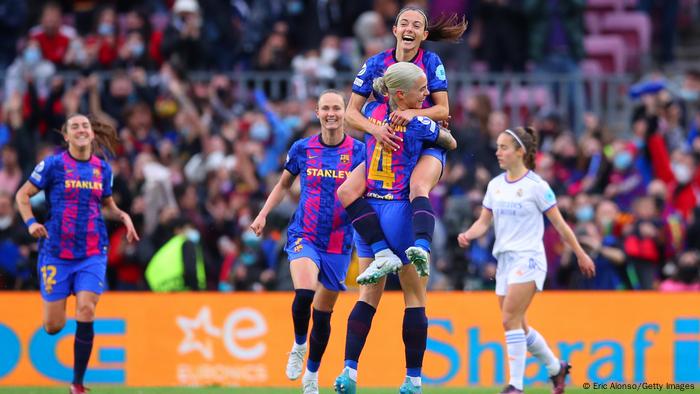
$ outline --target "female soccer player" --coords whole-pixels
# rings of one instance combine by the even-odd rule
[[[316,113],[321,123],[321,134],[297,141],[291,147],[282,175],[250,228],[258,235],[262,233],[269,211],[280,203],[291,186],[295,176],[301,174],[301,200],[288,228],[288,243],[286,249],[289,257],[291,274],[296,294],[292,306],[295,340],[287,363],[286,372],[288,378],[295,381],[301,373],[307,348],[307,333],[310,316],[310,307],[313,303],[313,325],[310,337],[309,355],[306,370],[302,379],[303,392],[307,394],[318,393],[318,369],[330,335],[330,324],[331,314],[340,290],[345,290],[344,282],[351,257],[353,232],[346,214],[336,195],[337,188],[354,168],[365,161],[365,147],[363,143],[345,135],[344,130],[345,101],[341,93],[329,89],[319,96]]]
[[[443,41],[457,41],[467,28],[466,21],[454,15],[430,25],[426,15],[420,8],[406,7],[399,12],[392,30],[397,42],[395,47],[369,58],[355,78],[346,118],[348,125],[352,128],[370,133],[389,150],[398,150],[400,135],[393,132],[392,125],[405,127],[415,116],[424,116],[438,122],[449,120],[449,113],[446,72],[437,54],[419,48],[424,40]],[[441,178],[445,160],[445,150],[429,142],[421,152],[421,156],[410,177],[410,195],[415,241],[405,252],[416,267],[420,276],[429,276],[429,254],[435,222],[434,212],[428,198],[428,194]],[[410,108],[391,112],[389,123],[381,125],[370,122],[361,111],[369,96],[373,95],[376,101],[383,102],[385,97],[371,87],[374,79],[383,75],[387,67],[398,62],[410,62],[421,68],[427,76],[429,96],[419,108]],[[375,215],[371,215],[372,209],[362,197],[365,193],[365,172],[355,171],[339,190],[339,197],[346,208],[356,230],[373,248],[377,265],[384,267],[399,265],[399,258],[387,248],[380,249],[385,244],[384,233],[368,230],[380,228]],[[379,170],[370,168],[367,180],[380,180],[385,175]],[[377,272],[386,275],[389,269]],[[380,150],[374,150],[373,155],[379,155]],[[359,282],[364,283],[364,278],[358,278]]]
[[[108,237],[101,211],[109,218],[122,221],[127,230],[127,240],[131,242],[140,240],[129,215],[118,208],[112,197],[112,171],[107,161],[95,154],[95,148],[113,153],[118,141],[114,128],[79,113],[68,117],[61,132],[69,148],[45,159],[37,165],[28,180],[17,193],[16,200],[19,211],[32,236],[40,239],[38,264],[41,292],[43,299],[43,327],[51,335],[58,333],[66,324],[66,299],[71,293],[76,295],[76,317],[77,325],[74,342],[74,375],[70,390],[71,394],[85,394],[83,379],[91,353],[94,334],[93,325],[96,305],[104,288],[107,257]],[[38,223],[34,217],[29,199],[43,189],[49,206],[49,216],[45,225]]]
[[[367,194],[372,214],[377,220],[378,231],[383,231],[387,238],[384,248],[403,251],[413,244],[413,237],[409,196],[409,177],[420,157],[424,142],[434,143],[448,150],[456,149],[456,142],[449,132],[427,117],[417,116],[405,126],[394,125],[395,132],[401,136],[397,151],[385,151],[374,136],[366,134],[366,162],[357,168],[361,172],[367,170]],[[425,312],[427,277],[420,278],[415,266],[404,257],[393,271],[398,271],[406,307],[403,322],[403,334],[407,371],[406,378],[400,389],[400,393],[421,393],[421,367],[427,339],[427,318]],[[392,113],[420,107],[428,95],[426,74],[416,65],[408,62],[399,62],[388,67],[383,77],[375,78],[374,89],[388,96],[388,103],[375,101],[364,106],[363,111],[370,121],[378,125],[390,122]],[[338,393],[355,393],[356,388],[358,360],[370,328],[373,317],[384,290],[385,277],[369,275],[371,284],[360,288],[359,298],[348,319],[345,355],[345,368],[333,385]],[[372,268],[371,264],[374,252],[366,239],[356,239],[362,276]],[[371,172],[381,167],[381,179],[372,179]]]
[[[527,349],[545,364],[554,385],[553,393],[560,394],[564,392],[565,380],[570,368],[569,364],[556,358],[542,336],[534,328],[526,326],[525,313],[536,292],[542,290],[546,275],[547,265],[542,238],[544,229],[542,214],[544,213],[568,246],[575,252],[582,273],[589,278],[595,275],[594,263],[581,247],[574,234],[562,217],[556,205],[556,197],[548,184],[534,172],[537,142],[533,128],[518,128],[514,130],[506,130],[498,136],[496,154],[499,165],[505,172],[491,180],[486,191],[480,216],[469,229],[458,236],[459,246],[466,247],[474,240],[484,235],[493,221],[495,228],[495,241],[493,252],[498,261],[496,276],[496,293],[498,297],[505,331],[510,377],[509,385],[500,393],[505,394],[522,393]]]

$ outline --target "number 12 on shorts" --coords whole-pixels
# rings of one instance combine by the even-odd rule
[[[369,180],[383,181],[383,189],[391,189],[395,180],[395,175],[392,170],[392,152],[384,150],[381,145],[382,144],[377,143],[374,148],[368,175]],[[380,161],[381,163],[381,169],[380,166]]]
[[[47,293],[52,293],[53,287],[56,283],[55,276],[57,271],[56,266],[53,265],[41,266],[42,281],[44,285],[44,288]]]

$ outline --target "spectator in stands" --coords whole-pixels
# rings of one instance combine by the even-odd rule
[[[519,1],[485,0],[480,0],[471,5],[473,9],[472,17],[475,21],[469,39],[471,46],[478,48],[483,58],[488,64],[489,71],[500,72],[508,70],[514,72],[525,72],[525,64],[527,57],[528,44],[527,39],[527,22],[523,8]]]
[[[660,30],[659,61],[663,66],[674,61],[674,51],[676,39],[676,27],[678,18],[678,14],[680,2],[679,0],[638,0],[638,6],[640,10],[646,12],[651,17],[660,16]]]
[[[206,290],[205,268],[199,232],[185,219],[177,218],[171,222],[173,236],[157,251],[149,263],[145,271],[145,278],[151,290],[158,292],[169,291]]]
[[[17,190],[23,176],[21,168],[20,168],[16,148],[11,145],[4,145],[1,150],[0,163],[0,192],[14,194]]]
[[[665,280],[659,285],[659,290],[666,292],[689,291],[700,291],[700,253],[696,250],[689,250],[680,255],[674,267],[675,271],[671,278]]]
[[[22,28],[25,26],[28,10],[28,6],[26,2],[13,0],[0,0],[0,69],[5,69],[11,64],[17,53],[17,44],[23,32]]]
[[[31,268],[29,260],[29,255],[30,245],[34,243],[33,239],[29,236],[15,210],[13,204],[13,199],[14,191],[10,193],[4,191],[0,191],[0,289],[18,289],[23,288],[31,277]]]
[[[202,18],[198,1],[196,0],[176,0],[172,10],[174,14],[170,22],[164,31],[160,49],[164,59],[176,65],[184,70],[196,70],[211,69],[210,58],[209,43],[204,40],[202,36]]]
[[[635,275],[629,275],[631,288],[638,290],[652,290],[660,271],[660,264],[663,259],[663,227],[656,208],[654,201],[651,197],[643,196],[635,199],[632,208],[634,221],[625,227],[622,241],[627,260],[627,269],[632,271]]]
[[[94,30],[85,38],[85,50],[89,58],[88,63],[102,69],[108,69],[114,64],[117,59],[118,54],[117,50],[119,43],[119,34],[116,17],[117,18],[115,9],[110,6],[104,6],[97,14],[94,26]]]
[[[42,9],[39,25],[31,29],[29,33],[30,39],[36,40],[39,44],[42,52],[42,57],[52,62],[59,68],[65,65],[66,55],[72,42],[76,42],[76,34],[73,28],[62,24],[63,13],[60,4],[52,1],[45,3]]]
[[[5,88],[5,93],[7,97],[11,97],[15,92],[23,96],[27,91],[27,85],[31,83],[36,87],[38,95],[43,98],[48,95],[50,81],[55,72],[56,68],[53,63],[43,58],[39,41],[33,39],[29,39],[20,54],[15,59],[6,71]]]

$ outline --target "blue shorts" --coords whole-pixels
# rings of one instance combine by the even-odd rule
[[[351,254],[335,254],[322,251],[312,244],[303,239],[299,238],[300,242],[289,242],[285,250],[286,250],[290,262],[300,258],[308,258],[312,260],[319,269],[318,281],[326,288],[331,291],[341,291],[346,290],[345,280],[351,259]]]
[[[411,263],[406,256],[405,250],[414,245],[414,235],[412,223],[412,208],[409,200],[401,200],[389,201],[369,198],[368,201],[377,213],[383,233],[391,249],[402,261],[404,265]],[[369,244],[365,243],[363,239],[357,234],[355,234],[355,241],[359,258],[373,258],[374,254]]]
[[[434,157],[440,161],[443,169],[443,171],[446,163],[446,150],[440,147],[434,145],[430,145],[423,148],[421,152],[421,156],[427,155]]]
[[[67,298],[70,294],[76,294],[80,291],[89,291],[98,294],[102,294],[105,286],[105,276],[107,264],[107,256],[103,254],[91,256],[83,259],[73,260],[66,260],[44,254],[39,254],[38,265],[38,272],[40,280],[40,288],[43,299],[47,301],[55,301]]]

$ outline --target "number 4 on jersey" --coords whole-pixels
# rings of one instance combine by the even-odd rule
[[[391,189],[395,180],[395,175],[392,171],[392,152],[384,150],[381,145],[382,144],[377,143],[374,148],[368,175],[369,180],[383,181],[383,189]],[[381,169],[380,166],[380,161],[381,163]]]

